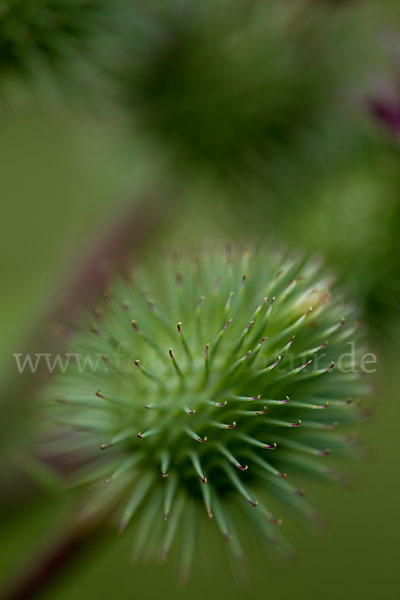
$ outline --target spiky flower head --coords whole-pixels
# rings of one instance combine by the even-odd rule
[[[205,0],[199,4],[173,0],[167,3],[149,2],[141,8],[141,18],[135,35],[131,35],[118,64],[126,106],[133,114],[136,122],[177,161],[180,169],[182,163],[194,171],[230,174],[237,180],[248,172],[274,180],[271,161],[294,151],[298,162],[305,141],[342,93],[350,54],[343,49],[345,37],[342,20],[339,28],[333,12],[314,6],[312,12],[307,2],[300,1],[275,3],[258,1],[244,3],[240,0]]]
[[[239,531],[247,530],[243,541],[253,536],[265,550],[282,539],[278,531],[280,511],[286,506],[290,515],[299,514],[316,521],[317,513],[298,488],[295,480],[303,473],[326,478],[336,477],[328,454],[348,453],[350,441],[345,425],[356,417],[352,398],[367,391],[359,379],[360,348],[353,307],[343,302],[318,261],[280,255],[264,247],[250,251],[212,250],[193,256],[169,256],[135,271],[132,278],[115,280],[100,305],[81,318],[65,359],[70,358],[48,388],[46,415],[52,423],[51,436],[44,446],[47,455],[55,453],[72,460],[72,480],[83,488],[89,512],[112,506],[118,516],[120,531],[132,524],[136,529],[133,555],[166,557],[176,536],[181,539],[183,572],[189,571],[199,527],[218,527],[236,559],[244,557]]]
[[[56,80],[59,85],[73,74],[76,81],[87,81],[89,72],[99,55],[99,35],[104,29],[104,19],[112,14],[103,0],[2,0],[0,7],[0,100],[11,102],[14,94],[19,99],[22,90],[38,87],[39,82],[48,86]]]

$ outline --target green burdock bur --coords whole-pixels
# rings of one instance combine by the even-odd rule
[[[53,97],[59,96],[61,91],[66,91],[66,83],[74,83],[75,93],[82,86],[86,87],[93,82],[101,61],[102,46],[106,46],[111,35],[106,25],[111,29],[112,10],[105,0],[3,0],[0,4],[0,100],[2,104],[13,106],[27,90],[39,92],[39,97],[45,92],[52,92]]]
[[[119,530],[133,536],[133,558],[154,559],[167,557],[174,542],[180,546],[182,575],[187,576],[201,544],[197,544],[198,528],[217,527],[229,552],[239,561],[249,556],[246,546],[250,539],[266,552],[288,550],[281,532],[280,512],[318,522],[318,513],[296,485],[296,477],[307,474],[315,478],[338,479],[329,454],[340,456],[350,454],[354,441],[347,428],[359,415],[357,398],[369,391],[361,379],[364,347],[355,307],[345,302],[318,260],[289,255],[262,246],[251,250],[211,248],[194,255],[168,253],[134,270],[131,278],[116,277],[99,305],[80,317],[62,365],[42,395],[42,414],[51,425],[43,442],[43,453],[69,464],[69,482],[78,486],[83,497],[85,515],[110,508],[119,520]]]

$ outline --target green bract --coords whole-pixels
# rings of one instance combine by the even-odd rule
[[[72,480],[87,490],[87,510],[94,511],[113,506],[122,530],[132,523],[136,527],[134,555],[166,556],[176,536],[182,541],[183,572],[189,571],[199,525],[219,528],[235,558],[243,557],[241,538],[235,527],[244,527],[265,549],[282,538],[278,532],[279,521],[271,507],[316,519],[318,515],[297,487],[296,476],[306,473],[316,477],[335,477],[329,454],[349,453],[350,440],[345,425],[356,417],[352,399],[367,391],[359,379],[359,361],[361,354],[352,306],[344,303],[318,261],[277,254],[264,247],[250,251],[210,250],[195,256],[167,256],[134,272],[132,279],[114,281],[103,302],[80,322],[65,359],[70,361],[54,378],[49,388],[50,407],[44,409],[52,425],[52,438],[46,441],[47,452],[72,457]]]

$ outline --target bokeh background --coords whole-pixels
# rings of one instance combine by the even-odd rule
[[[204,554],[213,553],[212,568],[199,565],[187,587],[177,585],[174,564],[143,566],[129,563],[130,531],[120,537],[108,532],[96,538],[40,597],[59,600],[113,598],[242,598],[243,593],[280,599],[398,598],[398,557],[400,484],[398,467],[400,291],[400,8],[397,0],[204,0],[200,3],[183,0],[1,0],[0,5],[0,367],[1,411],[0,512],[1,535],[0,570],[3,581],[20,576],[70,518],[70,499],[31,475],[28,458],[36,446],[32,402],[43,375],[19,375],[13,354],[54,347],[54,329],[67,326],[82,304],[94,301],[111,270],[151,252],[154,261],[169,246],[189,246],[211,240],[266,239],[321,255],[362,308],[370,333],[370,346],[379,358],[374,381],[373,418],[361,428],[367,452],[360,463],[351,465],[352,482],[346,489],[306,486],[327,517],[327,529],[316,538],[289,522],[284,526],[298,553],[290,563],[278,566],[250,557],[248,584],[239,588],[208,534],[201,542]]]

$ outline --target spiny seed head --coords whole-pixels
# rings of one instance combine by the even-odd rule
[[[243,171],[259,175],[260,165],[269,160],[281,149],[286,154],[296,148],[305,132],[319,120],[322,108],[329,109],[338,89],[342,89],[346,67],[337,51],[333,62],[326,51],[336,38],[331,26],[334,15],[330,11],[328,20],[321,6],[311,12],[305,3],[273,3],[258,2],[244,3],[240,0],[204,0],[185,4],[173,1],[165,3],[149,2],[142,6],[142,21],[148,23],[146,39],[140,31],[130,38],[134,48],[126,50],[118,65],[122,68],[123,96],[136,121],[161,144],[168,143],[168,151],[180,168],[203,169],[218,174],[235,173],[235,183]],[[321,44],[315,31],[323,32]]]
[[[105,0],[30,0],[2,0],[0,7],[0,99],[4,95],[8,102],[13,99],[8,97],[13,91],[20,92],[25,85],[27,89],[34,87],[40,82],[45,83],[61,77],[69,79],[73,71],[75,79],[79,78],[80,83],[84,83],[84,79],[88,77],[89,69],[99,60],[100,52],[98,48],[100,33],[104,44],[102,20],[112,15]],[[83,67],[85,76],[78,75]]]
[[[115,506],[122,532],[132,520],[136,525],[134,556],[158,553],[166,558],[175,537],[182,537],[182,570],[188,572],[195,547],[196,533],[203,519],[213,519],[237,559],[244,555],[232,515],[238,515],[264,548],[282,539],[276,529],[280,521],[269,507],[276,506],[315,520],[318,515],[296,484],[296,478],[303,473],[331,479],[334,475],[328,454],[349,453],[350,440],[344,427],[356,417],[355,404],[348,399],[368,391],[359,381],[360,335],[354,323],[354,308],[340,299],[330,276],[326,275],[317,261],[286,257],[262,248],[250,252],[213,250],[194,257],[164,257],[157,267],[150,265],[135,273],[132,279],[115,281],[95,318],[92,311],[81,320],[67,356],[73,357],[64,372],[56,375],[49,387],[50,398],[63,397],[63,403],[53,401],[47,410],[50,421],[60,427],[59,435],[46,442],[48,451],[78,456],[79,468],[73,479],[88,491],[87,508],[93,511]]]

